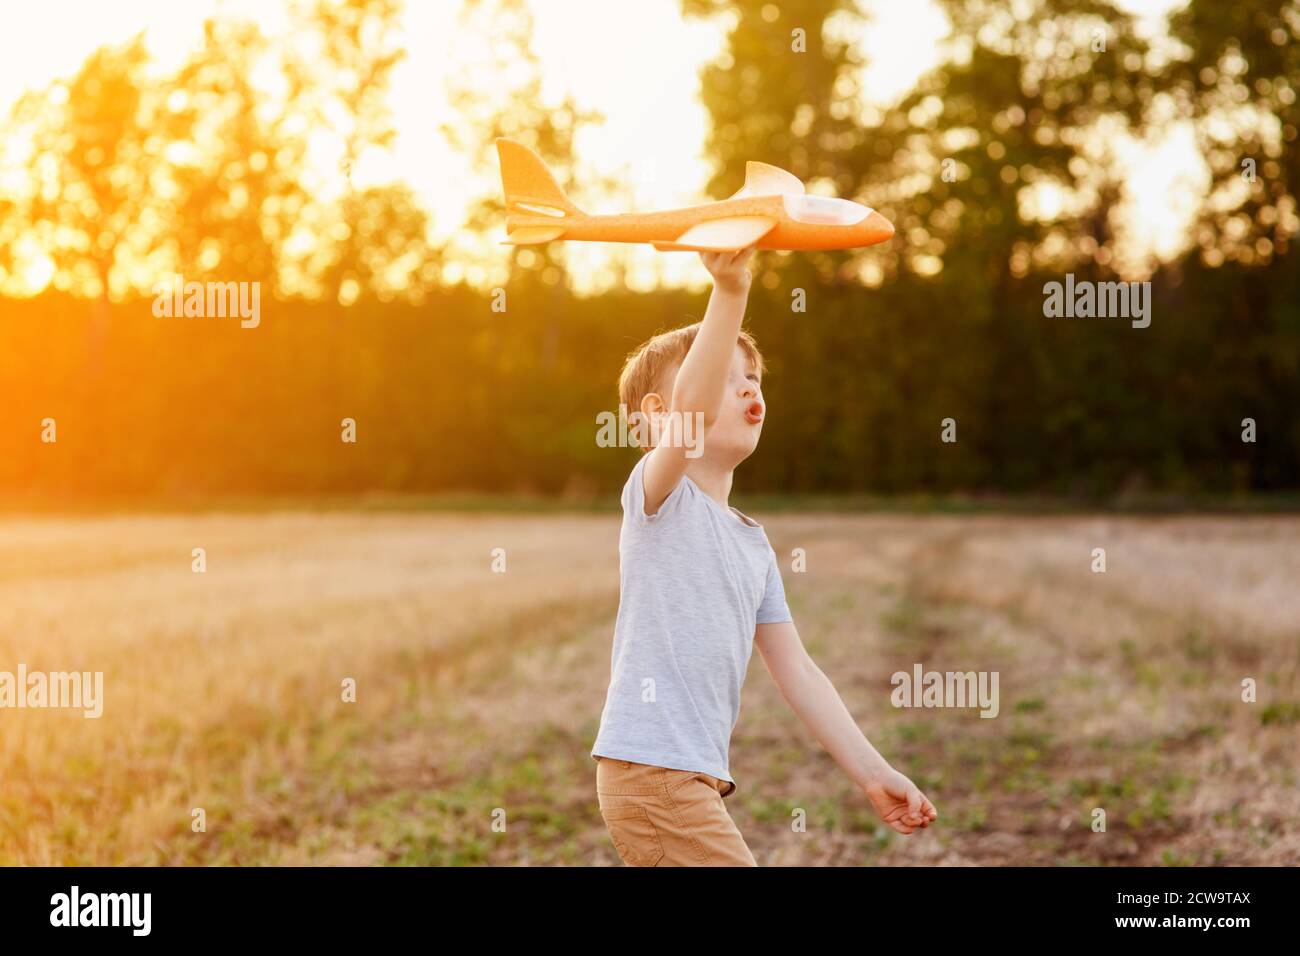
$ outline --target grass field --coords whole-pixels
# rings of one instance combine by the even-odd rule
[[[591,747],[604,697],[617,592],[617,519],[606,515],[479,515],[285,512],[196,515],[0,519],[0,669],[104,671],[104,715],[96,721],[65,710],[0,710],[0,864],[618,864],[596,808]],[[937,826],[908,838],[891,833],[784,705],[756,653],[731,748],[738,791],[726,801],[760,864],[1300,864],[1300,517],[1026,517],[778,513],[766,520],[804,641],[878,748],[929,793],[941,813]],[[1001,715],[983,720],[973,711],[892,708],[889,676],[921,662],[927,670],[998,670]],[[1241,702],[1241,680],[1258,681],[1258,703]],[[1107,573],[1092,573],[1092,548],[1106,548]],[[191,549],[206,549],[206,573],[191,572]],[[492,548],[506,549],[506,573],[492,573]],[[806,550],[807,571],[791,572],[791,549]],[[356,679],[356,703],[341,701],[343,679]],[[1095,807],[1106,809],[1106,833],[1090,829]],[[192,809],[205,810],[206,832],[191,832]],[[794,809],[807,811],[807,832],[792,832]],[[506,832],[492,830],[495,810],[505,810]]]

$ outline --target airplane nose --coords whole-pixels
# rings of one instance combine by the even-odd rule
[[[864,245],[871,245],[886,241],[893,237],[895,230],[893,224],[879,213],[873,210],[862,224],[862,228],[865,235]]]

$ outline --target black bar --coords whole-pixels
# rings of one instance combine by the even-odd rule
[[[451,946],[451,932],[471,932],[484,945],[517,934],[537,942],[552,938],[582,946],[583,933],[598,926],[623,929],[629,939],[685,941],[693,937],[662,935],[692,926],[730,941],[753,935],[756,940],[803,925],[862,934],[864,950],[881,939],[915,939],[919,945],[948,940],[979,946],[1024,941],[1058,944],[1101,939],[1168,944],[1207,943],[1219,947],[1295,934],[1299,879],[1295,868],[767,868],[726,872],[682,869],[655,873],[619,868],[0,868],[0,911],[6,942],[27,938],[51,943],[74,934],[80,943],[232,943],[377,941],[406,935]],[[119,908],[119,926],[53,926],[50,919],[69,917],[73,885],[87,919],[105,894],[149,893],[149,934],[137,936],[131,924],[143,928],[143,911]],[[1242,925],[1191,926],[1163,921],[1245,919]],[[1155,920],[1153,925],[1118,925],[1124,919]],[[68,898],[56,915],[56,893]]]

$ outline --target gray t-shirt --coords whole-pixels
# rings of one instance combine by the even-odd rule
[[[734,784],[729,772],[729,741],[739,715],[741,689],[750,660],[756,624],[791,621],[776,558],[762,527],[733,508],[728,512],[685,475],[653,516],[644,514],[643,474],[647,456],[641,456],[622,491],[623,519],[620,537],[620,602],[614,634],[610,685],[592,755],[709,774]]]

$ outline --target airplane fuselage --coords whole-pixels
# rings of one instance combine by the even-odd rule
[[[761,217],[773,220],[775,225],[754,245],[761,249],[833,249],[871,245],[889,239],[895,231],[888,220],[866,207],[858,206],[864,213],[860,221],[849,223],[800,221],[790,214],[785,196],[765,195],[731,199],[695,206],[649,213],[593,215],[577,212],[560,217],[513,213],[507,219],[508,230],[524,227],[562,227],[564,240],[673,244],[685,229],[714,220]]]

